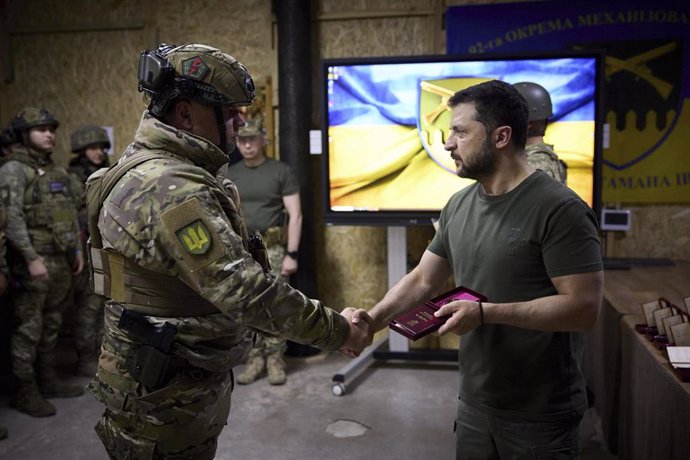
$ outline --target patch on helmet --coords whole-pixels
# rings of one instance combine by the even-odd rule
[[[176,231],[176,235],[184,248],[188,253],[196,255],[201,255],[207,252],[211,245],[210,233],[202,221],[200,219]]]
[[[186,60],[182,62],[182,75],[191,77],[200,80],[202,80],[209,70],[209,68],[203,61],[200,56],[196,56]]]

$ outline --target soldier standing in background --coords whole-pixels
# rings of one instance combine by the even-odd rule
[[[104,300],[101,296],[94,294],[89,281],[89,270],[83,270],[80,274],[73,277],[73,284],[72,288],[73,300],[76,307],[73,330],[74,341],[78,357],[75,375],[92,377],[96,374],[98,353],[102,336],[102,324]],[[107,153],[111,146],[107,131],[100,126],[84,125],[75,130],[71,136],[71,151],[78,155],[69,162],[68,171],[75,181],[74,189],[82,192],[79,197],[78,223],[84,252],[86,241],[88,237],[88,223],[85,194],[83,193],[87,178],[100,168],[109,166]]]
[[[9,203],[9,195],[6,189],[0,189],[0,298],[4,297],[7,292],[9,281],[9,270],[6,259],[5,231],[4,233],[6,222],[6,207]],[[8,434],[8,430],[4,426],[0,426],[0,440],[7,438]],[[2,301],[1,307],[5,309],[6,302]]]
[[[9,268],[6,257],[6,243],[4,230],[6,223],[6,208],[9,203],[9,195],[6,189],[0,189],[0,305],[2,322],[0,331],[3,335],[2,339],[3,341],[2,351],[4,359],[7,348],[9,342],[5,343],[5,338],[11,333],[9,323],[11,322],[9,319],[11,305],[8,294],[9,288]],[[5,156],[9,155],[18,144],[14,130],[9,126],[0,132],[0,166]],[[0,426],[0,439],[5,439],[8,435],[8,431],[4,426]]]
[[[0,158],[5,157],[11,153],[19,144],[16,134],[12,128],[11,124],[0,132]]]
[[[285,163],[266,157],[265,152],[267,141],[262,119],[246,120],[246,125],[239,130],[238,148],[244,160],[228,168],[228,176],[237,186],[240,196],[243,216],[249,233],[259,232],[266,246],[272,273],[289,281],[289,276],[298,269],[297,259],[302,225],[302,216],[298,180]],[[264,335],[259,333],[256,338],[254,346],[249,355],[245,371],[238,376],[237,383],[248,384],[256,380],[267,370],[269,383],[273,385],[283,385],[286,381],[286,373],[283,355],[286,349],[286,342],[284,338]]]
[[[95,292],[108,298],[105,309],[105,328],[97,375],[90,387],[94,394],[107,408],[95,428],[111,458],[212,460],[230,409],[233,367],[242,362],[252,345],[252,329],[326,349],[358,354],[371,340],[367,324],[350,325],[353,308],[345,309],[342,315],[309,298],[269,272],[263,242],[248,237],[235,184],[216,173],[227,162],[228,147],[234,148],[237,130],[244,124],[238,108],[252,103],[255,85],[245,67],[229,54],[204,45],[189,44],[178,47],[163,45],[155,52],[142,52],[139,68],[139,87],[152,97],[133,140],[115,166],[91,176],[87,184],[90,248]]]
[[[535,168],[541,170],[566,186],[567,172],[567,165],[560,159],[554,151],[554,146],[544,143],[544,137],[549,118],[553,115],[551,98],[547,90],[538,84],[530,82],[520,82],[513,85],[523,97],[527,100],[529,113],[528,120],[527,144],[525,150],[529,164]]]
[[[0,171],[0,188],[8,197],[6,237],[14,254],[11,270],[19,285],[13,296],[15,327],[11,338],[10,349],[12,368],[19,381],[15,404],[18,410],[36,417],[55,415],[56,408],[44,398],[78,396],[84,392],[80,386],[66,384],[58,379],[55,370],[55,349],[62,318],[60,307],[66,299],[71,285],[70,273],[79,274],[83,267],[77,224],[76,208],[70,188],[70,181],[66,170],[54,164],[51,156],[55,143],[55,131],[59,123],[48,110],[29,107],[22,110],[12,122],[21,145],[5,158]]]

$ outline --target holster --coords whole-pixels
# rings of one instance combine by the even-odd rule
[[[164,386],[172,375],[169,371],[172,355],[163,352],[149,345],[139,345],[133,344],[130,349],[125,361],[125,366],[134,379],[148,388],[152,390],[158,389]]]

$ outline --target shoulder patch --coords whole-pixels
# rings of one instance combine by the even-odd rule
[[[162,213],[161,218],[165,231],[171,239],[179,244],[181,260],[191,271],[196,271],[215,261],[226,254],[226,248],[220,242],[210,217],[205,211],[197,198],[192,198]]]
[[[205,254],[211,246],[211,241],[209,238],[209,231],[201,220],[199,219],[194,222],[176,231],[176,234],[179,240],[186,251],[191,254],[198,255]]]

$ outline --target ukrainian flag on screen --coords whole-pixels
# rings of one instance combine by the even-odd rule
[[[453,193],[473,182],[456,176],[454,165],[443,146],[449,132],[450,114],[446,104],[450,95],[459,90],[486,80],[499,79],[511,83],[530,81],[544,86],[551,95],[554,113],[546,135],[546,142],[554,144],[558,154],[568,165],[568,184],[587,202],[592,203],[592,168],[594,152],[595,84],[595,60],[588,58],[380,64],[364,64],[329,67],[328,88],[330,204],[333,209],[400,210],[432,211],[441,209]]]

